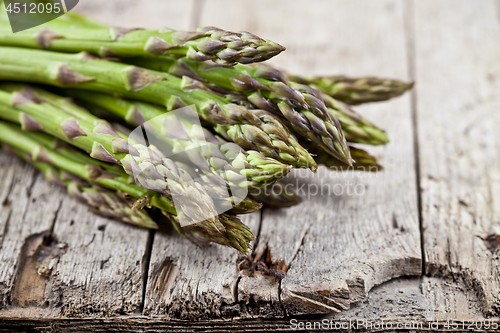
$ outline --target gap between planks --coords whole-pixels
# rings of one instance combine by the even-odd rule
[[[421,253],[422,267],[422,271],[421,275],[424,276],[426,267],[425,258],[425,250],[424,245],[425,243],[423,227],[422,205],[421,182],[421,174],[419,152],[420,150],[418,136],[418,128],[419,128],[417,112],[417,98],[418,98],[416,89],[413,89],[409,92],[410,96],[413,137],[413,144],[415,165],[416,181],[416,191],[418,211],[418,215],[420,239]],[[415,42],[415,23],[414,0],[403,1],[403,6],[405,21],[405,30],[408,70],[408,75],[411,82],[415,82],[416,75]]]

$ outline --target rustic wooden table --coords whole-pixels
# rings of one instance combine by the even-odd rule
[[[500,311],[500,155],[500,1],[496,0],[381,0],[241,1],[219,0],[184,0],[114,1],[82,0],[76,9],[85,14],[114,25],[192,29],[198,26],[214,25],[231,30],[248,30],[287,46],[287,51],[270,62],[276,66],[298,74],[344,74],[352,76],[371,75],[417,81],[413,92],[391,101],[356,108],[386,130],[392,142],[384,147],[369,150],[381,158],[385,171],[374,174],[332,172],[322,168],[316,175],[298,172],[301,184],[340,189],[342,193],[308,195],[301,205],[285,210],[266,210],[243,218],[257,236],[256,251],[269,247],[274,259],[284,259],[290,270],[281,282],[243,276],[237,271],[238,253],[215,245],[200,250],[178,235],[149,232],[93,215],[58,188],[48,184],[38,172],[22,162],[0,152],[0,331],[17,329],[61,332],[82,331],[206,330],[211,329],[230,331],[247,330],[293,329],[289,318],[298,318],[302,322],[327,318],[340,322],[362,320],[373,323],[412,324],[431,330],[437,320],[444,330],[447,320],[465,321],[498,318]],[[366,326],[364,331],[381,330],[374,326]]]

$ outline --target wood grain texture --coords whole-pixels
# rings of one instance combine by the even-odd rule
[[[482,310],[481,302],[474,291],[463,284],[452,280],[433,277],[423,277],[421,287],[424,296],[427,302],[429,311],[427,317],[428,321],[441,321],[454,320],[458,321],[479,320],[485,320]]]
[[[65,190],[47,182],[41,174],[15,157],[0,152],[1,159],[6,162],[0,170],[2,182],[9,191],[4,194],[3,200],[4,204],[0,214],[9,216],[4,224],[1,253],[2,291],[2,309],[35,307],[41,309],[44,315],[63,315],[70,317],[106,316],[138,312],[142,299],[142,271],[141,264],[146,246],[148,231],[139,229],[114,221],[100,217],[90,212],[87,207],[68,197]]]
[[[145,305],[145,315],[160,316],[164,318],[198,319],[237,316],[242,310],[238,303],[238,296],[235,289],[239,275],[237,268],[239,255],[235,250],[216,245],[207,245],[200,248],[196,246],[188,240],[176,234],[167,234],[158,232],[155,236],[153,245]],[[242,220],[256,235],[260,222],[260,212],[242,216]]]
[[[449,281],[442,284],[442,280],[436,278],[418,277],[395,279],[373,288],[366,299],[356,303],[347,311],[326,316],[307,316],[267,319],[263,318],[247,319],[182,321],[160,318],[122,316],[115,318],[89,319],[66,319],[62,318],[32,319],[37,313],[32,311],[30,316],[25,312],[7,313],[0,320],[0,333],[4,328],[8,331],[20,330],[40,332],[79,332],[83,331],[100,332],[141,332],[145,331],[192,332],[208,331],[229,332],[298,331],[293,325],[315,323],[317,329],[324,320],[349,327],[353,323],[357,325],[358,331],[369,332],[377,332],[424,331],[428,332],[443,331],[455,332],[460,330],[446,329],[446,321],[450,319],[461,320],[452,315],[453,308],[457,303],[461,307],[466,304],[462,301],[471,295],[457,283]],[[492,323],[499,323],[498,318],[489,320],[490,329],[485,329],[485,325],[480,329],[474,328],[475,332],[498,331],[493,329]],[[468,310],[471,317],[479,321],[483,318],[472,309]],[[329,332],[342,330],[326,328],[310,330],[316,332]],[[378,327],[383,322],[385,330]],[[435,285],[444,285],[443,290]],[[437,291],[431,296],[428,292]],[[474,298],[467,300],[475,302]]]
[[[467,1],[414,1],[415,29],[418,135],[420,151],[422,207],[426,275],[443,277],[462,282],[468,289],[476,291],[486,315],[498,314],[500,310],[500,261],[495,240],[500,233],[500,145],[498,139],[500,96],[500,26],[493,1],[480,1],[472,3]],[[453,4],[453,14],[445,9]]]
[[[139,313],[142,300],[143,285],[142,276],[143,272],[142,265],[148,263],[143,263],[149,231],[131,226],[120,222],[100,217],[92,213],[84,206],[74,202],[71,198],[65,198],[54,227],[53,235],[59,244],[64,244],[64,254],[60,256],[45,292],[47,300],[51,305],[60,308],[60,314],[69,317],[87,317],[98,316],[103,317]]]
[[[23,281],[23,271],[26,260],[31,250],[30,244],[39,243],[42,234],[50,231],[57,213],[62,194],[54,191],[54,187],[47,185],[34,169],[16,158],[0,152],[0,180],[2,187],[2,192],[0,216],[2,239],[0,255],[0,289],[1,297],[0,308],[5,309],[11,302],[12,293],[17,287],[17,296],[20,288],[29,284],[28,277]],[[20,303],[24,304],[32,303],[43,290],[43,286],[27,290]],[[43,280],[35,280],[34,282],[43,282]]]
[[[321,168],[316,175],[303,171],[295,172],[300,179],[297,184],[305,200],[301,205],[286,210],[264,211],[259,248],[269,246],[275,259],[284,259],[291,269],[280,285],[274,282],[262,283],[259,289],[245,277],[240,282],[240,295],[248,293],[250,298],[271,304],[274,311],[264,311],[272,316],[284,306],[289,314],[339,311],[349,308],[349,304],[363,299],[372,287],[397,276],[420,274],[420,248],[410,102],[407,96],[392,102],[360,108],[368,118],[373,120],[387,130],[392,141],[387,147],[371,150],[381,158],[385,171],[377,174],[339,173]],[[320,74],[372,75],[408,79],[408,73],[402,1],[335,1],[295,2],[292,7],[288,1],[258,1],[234,3],[228,7],[226,1],[210,1],[210,6],[206,6],[201,19],[203,25],[217,24],[228,29],[250,30],[287,46],[287,51],[270,61],[275,65],[300,74]],[[224,10],[228,15],[217,15]]]
[[[429,276],[421,278],[396,278],[402,275],[419,275],[421,263],[411,105],[408,95],[389,102],[355,108],[386,130],[392,141],[387,147],[370,149],[383,163],[385,170],[378,174],[338,173],[321,168],[317,175],[296,171],[306,202],[292,209],[269,211],[242,218],[258,236],[257,251],[269,246],[274,259],[284,259],[289,267],[288,275],[280,282],[258,277],[243,277],[236,267],[241,257],[233,250],[214,245],[199,248],[173,232],[157,232],[152,243],[146,231],[95,216],[46,181],[30,167],[0,151],[0,330],[67,332],[88,331],[191,331],[214,330],[232,332],[292,329],[284,315],[327,313],[332,320],[382,320],[395,324],[413,321],[426,330],[430,321],[462,320],[479,319],[499,312],[499,259],[495,235],[500,235],[500,148],[495,135],[499,124],[500,52],[500,1],[415,1],[405,17],[402,0],[314,1],[259,1],[200,0],[180,1],[84,0],[76,9],[98,20],[119,26],[155,28],[168,26],[184,30],[210,24],[232,30],[247,30],[286,45],[288,50],[269,63],[297,74],[344,74],[353,76],[374,75],[408,80],[408,58],[415,59],[416,99],[426,270]],[[408,35],[416,53],[407,55],[404,25],[411,25]],[[145,296],[143,292],[144,266],[149,266]],[[306,194],[330,188],[334,195]],[[311,316],[298,318],[313,320],[324,317]],[[344,192],[362,190],[353,196]],[[152,246],[149,262],[147,246]]]

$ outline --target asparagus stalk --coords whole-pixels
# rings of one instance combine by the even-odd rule
[[[125,57],[136,56],[159,57],[167,55],[175,57],[185,57],[197,61],[212,60],[223,66],[231,66],[237,63],[250,63],[264,61],[284,51],[284,47],[271,41],[263,39],[248,32],[242,32],[238,33],[224,30],[214,27],[202,27],[193,32],[187,31],[178,31],[169,29],[151,30],[123,28],[110,28],[89,23],[84,20],[78,22],[74,19],[69,20],[57,19],[41,26],[17,33],[12,35],[8,24],[0,24],[0,45],[53,50],[54,51],[76,53],[84,51],[104,57]]]
[[[47,180],[59,186],[66,188],[68,194],[80,202],[85,204],[95,213],[105,217],[111,218],[140,227],[154,229],[158,229],[158,226],[144,210],[138,210],[132,209],[133,204],[115,192],[103,188],[96,185],[93,185],[70,173],[64,171],[48,163],[42,162],[34,162],[31,155],[7,145],[3,146],[4,151],[10,152],[15,154],[42,172]]]
[[[0,121],[0,140],[14,148],[30,155],[33,162],[48,163],[81,179],[112,190],[120,191],[138,199],[151,194],[149,202],[152,205],[172,214],[177,213],[171,200],[157,193],[153,193],[139,186],[129,183],[127,174],[118,172],[105,170],[97,163],[84,163],[78,152],[68,152],[73,158],[69,158],[54,150],[57,145],[53,138],[42,133],[38,132],[28,132],[22,129],[18,126],[4,121]],[[0,113],[5,120],[4,115],[9,111],[5,106],[0,104]]]
[[[61,147],[61,143],[56,139],[43,133],[23,130],[18,126],[7,122],[0,121],[0,141],[8,144],[15,148],[31,155],[34,162],[40,162],[47,163],[86,181],[132,197],[138,199],[133,207],[141,209],[143,205],[158,207],[166,217],[176,216],[176,228],[184,235],[194,229],[198,235],[203,235],[204,239],[235,248],[242,252],[246,252],[253,237],[246,226],[240,223],[226,223],[220,222],[224,228],[223,233],[205,223],[192,224],[181,227],[184,211],[176,211],[171,200],[154,192],[149,191],[128,181],[128,177],[123,170],[116,170],[114,167],[93,159],[79,152]],[[0,113],[2,117],[9,113],[9,108],[0,103]],[[11,117],[15,123],[15,117]]]
[[[260,202],[267,208],[274,208],[272,209],[290,207],[298,204],[302,202],[302,200],[291,188],[292,184],[288,184],[283,181],[279,181],[279,182],[264,188],[259,192],[252,195],[251,196],[255,201]],[[336,160],[335,158],[327,154],[332,160]]]
[[[351,160],[340,123],[336,117],[328,113],[324,104],[319,97],[317,92],[312,89],[295,89],[299,87],[288,83],[283,73],[269,67],[260,66],[255,68],[241,65],[237,65],[231,68],[224,68],[215,64],[195,62],[188,59],[177,59],[165,57],[157,59],[149,59],[142,56],[124,60],[134,64],[179,76],[188,76],[193,79],[207,81],[216,89],[214,85],[223,88],[223,92],[236,91],[244,95],[257,107],[284,117],[295,131],[323,147],[331,154],[347,164],[351,164]]]
[[[251,128],[236,128],[234,127],[230,130],[223,128],[219,127],[219,131],[224,132],[220,135],[224,135],[226,138],[230,138],[241,145],[242,144],[247,147],[252,146],[259,142],[265,142],[264,146],[271,148],[275,148],[268,143],[273,141],[271,140],[267,140],[265,136]],[[341,137],[342,134],[337,121],[337,128],[329,128],[332,127],[331,121],[329,125],[327,122],[326,127],[325,126],[320,126],[321,130],[328,131],[329,130],[335,135],[332,137],[327,133],[331,138],[321,141],[317,141],[322,145],[326,142],[330,143],[334,143],[331,139],[339,139],[340,144],[338,142],[331,146],[334,148],[340,148],[341,153],[342,156],[346,155],[345,151],[342,151],[342,147],[345,147],[345,140]],[[323,115],[327,118],[332,117],[325,113],[321,106],[317,109],[316,105],[312,105],[312,112],[305,112],[302,116],[302,120],[299,125],[306,122],[310,123],[312,129],[316,128],[315,122],[319,121],[315,117],[313,113],[321,112],[323,112]],[[295,165],[300,167],[309,166],[314,172],[316,169],[316,165],[314,161],[307,152],[301,150],[299,156],[299,164]],[[77,24],[81,28],[92,30],[87,28],[94,28],[96,27],[94,23],[78,16],[74,18],[69,16],[69,24]],[[305,98],[296,93],[296,96],[293,98],[298,98],[297,101],[291,100],[290,106],[283,106],[284,109],[288,110],[288,114],[294,110],[290,107],[295,103],[302,103],[308,108],[307,103]],[[287,94],[290,95],[290,90],[292,89],[288,88],[288,93],[286,87],[281,87],[277,90],[285,90],[279,94],[278,99],[290,99],[290,96],[286,96]],[[188,70],[188,74],[193,74],[186,66],[182,66],[182,62],[180,62],[181,68],[179,73],[179,70],[172,70],[174,71],[173,75],[184,76],[183,71]],[[278,146],[277,144],[278,151],[288,151],[288,146],[285,144],[291,142],[285,142],[283,143],[278,140]],[[292,142],[295,146],[297,151],[300,148],[298,144],[294,139],[289,139],[288,141],[294,140]],[[276,132],[276,127],[281,127],[275,125],[276,121],[272,121],[274,126],[267,126],[267,128],[272,128]],[[169,57],[161,57],[167,65],[169,62]],[[242,75],[236,74],[234,83],[239,81],[238,76]],[[22,46],[27,47],[23,44],[8,44],[14,46]],[[276,111],[279,107],[275,104],[272,111]],[[346,157],[347,159],[347,163],[351,163],[350,158]],[[273,153],[265,155],[276,157]],[[270,115],[266,115],[265,119],[270,119]],[[293,159],[284,159],[293,163]],[[317,138],[311,133],[309,133],[309,136]],[[196,60],[210,60],[208,59],[193,59]],[[297,120],[297,115],[292,116]],[[313,96],[309,96],[310,99],[313,99]],[[0,36],[0,46],[2,40]],[[102,56],[106,56],[103,54],[98,52]],[[239,61],[243,63],[247,63],[249,62]],[[317,100],[314,104],[319,104]],[[279,138],[280,135],[273,136]],[[251,140],[251,138],[255,138],[257,140]],[[190,60],[189,56],[185,59]],[[195,84],[193,85],[200,86],[199,84]],[[58,20],[53,21],[58,23]],[[85,50],[90,52],[92,50]],[[147,65],[149,61],[146,60]],[[193,75],[197,78],[199,76]],[[300,129],[301,125],[297,127]],[[83,52],[83,49],[79,50]],[[288,157],[288,154],[284,154]],[[66,25],[66,30],[68,27]],[[339,138],[339,133],[341,138]],[[292,91],[291,95],[293,95]],[[348,151],[347,152],[348,157]]]
[[[244,214],[256,211],[262,208],[261,204],[253,200],[247,196],[248,192],[246,190],[239,193],[237,188],[231,188],[227,186],[225,182],[220,182],[221,178],[217,175],[209,173],[205,174],[199,173],[199,169],[197,169],[191,165],[180,162],[176,164],[181,168],[189,173],[195,181],[203,185],[209,194],[213,199],[218,211],[221,212],[227,212],[231,214]]]
[[[333,170],[350,170],[367,171],[372,172],[381,171],[383,168],[378,162],[377,158],[371,155],[364,150],[350,145],[351,154],[353,158],[356,162],[353,166],[349,166],[341,162],[334,158],[322,149],[322,148],[311,145],[307,142],[303,142],[304,146],[308,147],[311,152],[316,155],[315,158],[318,163],[327,167]]]
[[[113,114],[133,126],[145,125],[160,139],[169,144],[172,149],[172,153],[185,155],[189,161],[196,165],[201,171],[217,175],[224,179],[228,179],[229,187],[244,187],[250,190],[268,185],[284,177],[290,171],[290,166],[263,155],[256,151],[245,151],[232,143],[225,143],[216,138],[209,132],[200,127],[178,117],[172,118],[165,117],[165,110],[152,104],[124,100],[110,95],[80,90],[66,90],[67,94],[75,98],[91,111],[95,106]],[[196,138],[191,139],[189,133]]]
[[[136,67],[90,58],[84,54],[76,55],[69,55],[45,51],[0,47],[0,79],[43,83],[64,87],[69,87],[109,93],[117,93],[129,98],[166,106],[168,111],[191,104],[195,105],[200,116],[203,120],[215,125],[224,125],[214,128],[246,149],[252,148],[260,151],[265,155],[298,167],[306,167],[315,170],[316,165],[313,159],[296,141],[279,121],[263,111],[253,110],[228,102],[223,98],[207,91],[203,84],[187,77],[180,79],[172,75],[149,71]]]
[[[401,95],[413,87],[414,83],[407,83],[397,80],[386,79],[373,77],[357,78],[352,78],[344,76],[335,76],[323,77],[309,76],[303,77],[291,75],[287,75],[287,78],[292,81],[308,85],[319,91],[323,92],[336,99],[351,105],[355,105],[372,102],[384,101]]]
[[[217,214],[211,199],[203,188],[196,186],[188,174],[178,169],[173,161],[162,157],[160,153],[152,146],[148,147],[140,144],[131,145],[117,133],[104,121],[100,120],[90,123],[67,114],[62,110],[36,99],[36,94],[31,90],[27,88],[11,93],[0,89],[0,102],[3,107],[0,117],[10,121],[18,122],[26,129],[35,129],[43,131],[90,153],[91,157],[102,161],[120,164],[129,175],[134,176],[136,182],[146,189],[177,198],[178,210],[184,211],[189,220],[185,223],[196,223],[201,221],[209,227],[224,231],[217,219]]]
[[[207,147],[203,146],[197,146],[195,139],[190,140],[188,135],[185,141],[174,134],[168,132],[168,129],[176,130],[175,126],[184,124],[174,121],[182,119],[170,119],[174,122],[174,126],[167,126],[165,119],[160,119],[165,127],[156,127],[159,123],[155,119],[148,124],[157,129],[167,129],[167,133],[162,130],[161,135],[170,136],[175,139],[166,140],[177,147],[181,146],[181,151],[172,151],[177,154],[185,153],[186,157],[191,157],[190,161],[199,164],[198,168],[205,168],[208,164],[207,160],[203,159],[204,155],[209,159],[219,159],[224,156],[223,152],[233,160],[246,158],[241,149],[237,148],[236,158],[226,151],[238,147],[233,144],[222,148],[212,143],[217,139],[208,132],[203,133]],[[10,84],[0,84],[0,88],[12,92],[28,88],[32,90],[35,94],[34,98],[54,106],[75,117],[84,121],[93,122],[99,119],[80,108],[70,100],[37,87],[29,87],[25,85],[9,83]],[[245,182],[243,186],[250,186],[261,187],[265,185],[263,177],[267,176],[266,180],[271,183],[283,177],[282,173],[287,174],[290,167],[271,160],[258,171],[260,160],[254,156],[249,158],[247,164],[248,172],[242,169],[240,178],[246,179],[245,175],[249,174],[254,183]],[[224,195],[227,191],[227,187],[221,188],[221,182],[225,183],[222,177],[208,183],[203,183],[196,172],[190,172],[193,179],[202,185],[214,201],[227,201]],[[217,209],[218,212],[230,210],[234,213],[241,214],[249,213],[260,209],[261,205],[246,197],[246,190],[243,195],[228,202],[234,204],[234,208],[230,206],[223,210]],[[128,105],[128,101],[103,94],[83,92],[92,96],[94,101],[98,99],[114,103],[118,106]],[[204,129],[200,127],[196,129],[186,128],[184,134],[189,133],[196,137]],[[233,172],[236,166],[231,165],[229,170],[224,170],[225,178],[236,179],[236,175],[225,176],[226,172]],[[176,165],[185,171],[192,168],[187,165],[181,165],[177,162],[179,155],[176,155]],[[222,161],[216,160],[210,163],[212,167],[223,164]],[[235,186],[242,186],[233,184],[229,191],[237,193]],[[212,191],[215,187],[223,191],[216,192]],[[208,152],[209,157],[201,153]],[[223,168],[227,168],[230,164],[225,164]],[[233,165],[241,164],[240,160]],[[128,108],[121,111],[130,111]],[[163,115],[162,109],[158,112]],[[156,106],[148,105],[154,109]]]
[[[385,132],[354,111],[350,106],[331,97],[325,94],[321,94],[329,113],[338,117],[341,122],[347,142],[374,145],[383,145],[388,144],[389,140]]]
[[[125,60],[127,61],[142,66],[180,76],[188,76],[200,80],[205,80],[207,85],[215,88],[213,84],[220,86],[228,92],[237,91],[246,95],[250,101],[258,107],[276,113],[280,113],[273,98],[265,97],[273,95],[269,92],[264,93],[265,89],[273,91],[272,86],[274,81],[284,84],[289,84],[298,95],[309,96],[314,96],[321,99],[326,107],[326,111],[332,120],[341,124],[337,127],[342,129],[344,138],[350,142],[380,145],[388,142],[385,133],[368,121],[356,113],[346,105],[323,93],[316,91],[305,85],[294,82],[288,83],[283,73],[269,67],[259,66],[252,67],[240,65],[230,68],[224,68],[217,66],[210,66],[205,63],[199,63],[183,59],[164,58],[151,60],[139,57]],[[324,145],[318,144],[341,161],[345,162]],[[300,130],[298,134],[304,134]],[[312,140],[317,144],[319,142]]]
[[[178,216],[170,214],[165,214],[165,215],[181,234],[196,244],[199,242],[212,242],[224,245],[229,241],[235,249],[239,250],[242,254],[247,254],[250,247],[250,243],[256,239],[247,226],[242,223],[238,217],[230,214],[223,214],[219,215],[219,219],[228,231],[226,238],[221,238],[219,234],[210,235],[199,229],[196,225],[192,225],[182,228],[181,228]]]

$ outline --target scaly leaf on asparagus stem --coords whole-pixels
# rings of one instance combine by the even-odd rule
[[[388,144],[389,140],[385,132],[354,111],[350,106],[331,97],[325,94],[321,94],[327,108],[328,112],[337,116],[341,122],[347,142],[374,145],[383,145]]]
[[[291,81],[309,85],[315,89],[325,93],[336,99],[351,105],[356,105],[364,103],[383,101],[400,96],[413,87],[413,83],[407,83],[397,80],[372,77],[352,78],[344,76],[329,76],[323,77],[309,76],[303,77],[292,75],[287,75],[287,78]]]

